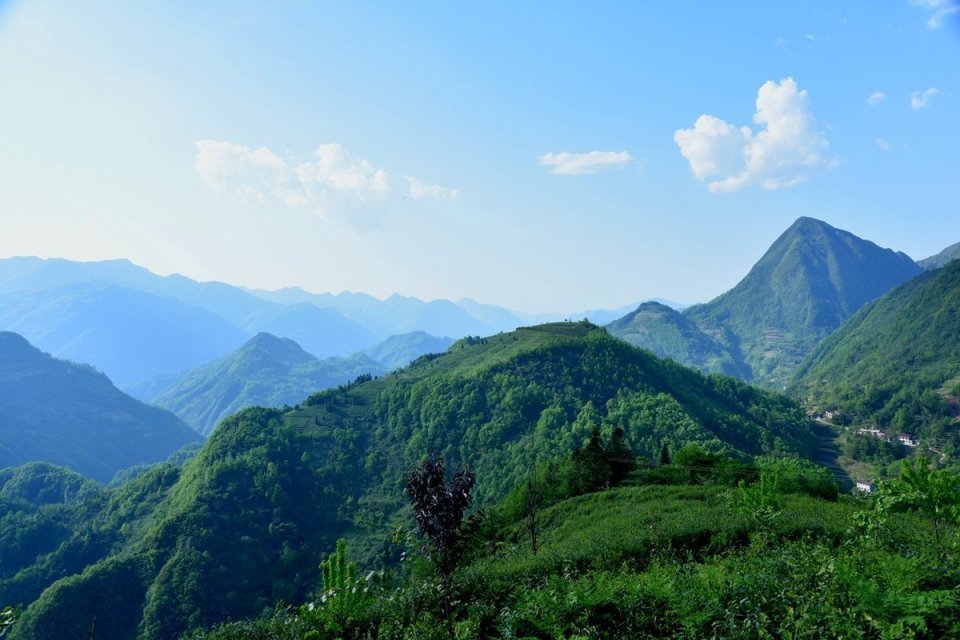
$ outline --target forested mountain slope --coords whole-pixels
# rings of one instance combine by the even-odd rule
[[[701,331],[695,323],[676,310],[657,302],[646,302],[632,312],[606,326],[610,334],[638,347],[646,349],[661,357],[665,357],[709,373],[721,373],[747,379],[750,377],[750,369],[742,360],[738,351],[729,349],[714,338]]]
[[[874,424],[889,431],[915,434],[930,442],[940,441],[953,452],[960,451],[956,420],[960,398],[960,261],[953,261],[944,267],[907,282],[880,299],[864,308],[821,344],[798,369],[795,390],[804,396],[809,404],[825,409],[841,409],[848,420],[858,424]]]
[[[107,377],[90,367],[55,359],[32,346],[23,337],[11,332],[0,332],[0,468],[38,461],[67,466],[87,477],[106,482],[119,470],[135,465],[160,461],[187,444],[204,439],[168,411],[145,405],[118,390]]]
[[[251,409],[226,419],[140,524],[114,535],[109,552],[83,570],[53,583],[26,610],[12,638],[73,637],[88,632],[91,618],[98,615],[98,638],[172,639],[188,629],[227,619],[260,614],[278,601],[298,602],[316,585],[318,560],[344,534],[365,561],[376,557],[404,505],[403,480],[408,467],[431,450],[443,453],[453,466],[468,463],[476,471],[478,506],[493,504],[519,483],[535,460],[566,455],[582,444],[595,427],[605,431],[621,426],[633,450],[644,457],[657,454],[664,442],[673,447],[689,442],[742,459],[769,452],[809,455],[817,448],[810,426],[797,404],[726,377],[708,377],[625,344],[590,324],[558,323],[454,344],[446,354],[421,358],[405,370],[377,379],[319,393],[290,410]],[[98,522],[123,522],[113,506],[105,509]],[[144,487],[151,475],[133,481]]]
[[[780,387],[788,382],[796,366],[809,351],[863,305],[923,271],[907,255],[885,249],[813,218],[800,218],[782,234],[739,284],[713,301],[684,310],[685,316],[731,349],[738,349],[752,370],[752,378],[761,384]]]
[[[361,375],[382,375],[388,370],[377,362],[361,354],[347,358],[335,357],[321,360],[306,352],[293,340],[260,333],[228,356],[187,373],[174,387],[156,399],[155,404],[171,411],[201,433],[209,434],[221,419],[243,408],[253,406],[279,407],[297,404],[312,393],[352,381]]]

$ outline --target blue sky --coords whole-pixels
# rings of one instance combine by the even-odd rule
[[[618,306],[657,296],[685,302],[704,301],[732,287],[794,218],[806,214],[921,259],[960,239],[960,107],[960,15],[956,1],[753,3],[659,2],[524,3],[162,2],[0,1],[0,256],[34,255],[89,259],[126,257],[153,270],[258,287],[300,286],[315,291],[362,291],[383,297],[395,292],[431,299],[469,297],[526,311],[562,311]]]

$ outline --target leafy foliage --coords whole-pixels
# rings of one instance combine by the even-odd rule
[[[446,584],[462,559],[473,536],[482,521],[482,513],[465,518],[466,512],[472,501],[471,492],[475,484],[475,476],[468,470],[459,471],[447,482],[444,458],[430,455],[420,466],[412,471],[407,479],[406,492],[411,504],[418,534],[429,542],[427,555],[434,564],[441,581]]]

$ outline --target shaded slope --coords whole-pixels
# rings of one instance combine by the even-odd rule
[[[14,466],[33,461],[41,461],[69,467],[85,476],[106,482],[119,470],[135,465],[161,461],[188,443],[199,441],[203,438],[167,411],[145,405],[116,389],[104,375],[89,367],[55,359],[39,351],[16,333],[0,332],[0,467]]]
[[[749,369],[740,359],[738,353],[732,352],[718,341],[700,330],[698,326],[676,310],[656,302],[645,302],[630,313],[606,326],[610,334],[638,347],[646,349],[661,357],[665,357],[708,373],[721,373],[749,379]]]
[[[730,349],[739,349],[752,370],[753,378],[763,384],[778,386],[786,384],[797,364],[820,341],[863,305],[923,271],[908,256],[886,249],[812,218],[800,218],[781,236],[736,287],[710,302],[687,309],[685,315],[707,333],[716,337]]]
[[[345,358],[329,358],[322,361],[304,351],[296,342],[287,338],[278,338],[267,333],[260,333],[228,356],[192,371],[181,378],[179,382],[155,401],[157,405],[173,412],[201,433],[209,434],[221,419],[243,408],[251,406],[279,407],[296,404],[314,392],[349,382],[364,374],[381,375],[387,370],[376,362],[362,355]]]
[[[946,399],[960,395],[960,261],[953,261],[944,267],[907,282],[859,312],[811,353],[798,370],[794,388],[812,404],[825,408],[842,408],[855,423],[874,423],[887,430],[919,434],[929,441],[945,439],[960,444],[954,429],[949,427],[956,411]]]

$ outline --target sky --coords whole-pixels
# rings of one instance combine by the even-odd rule
[[[614,308],[656,296],[685,303],[707,301],[735,285],[783,230],[801,215],[817,218],[919,260],[960,239],[960,3],[955,0],[771,2],[517,2],[112,1],[0,0],[0,257],[31,255],[87,260],[127,258],[155,272],[261,288],[297,286],[316,292],[362,291],[382,298],[397,293],[428,299],[466,297],[527,312]]]

